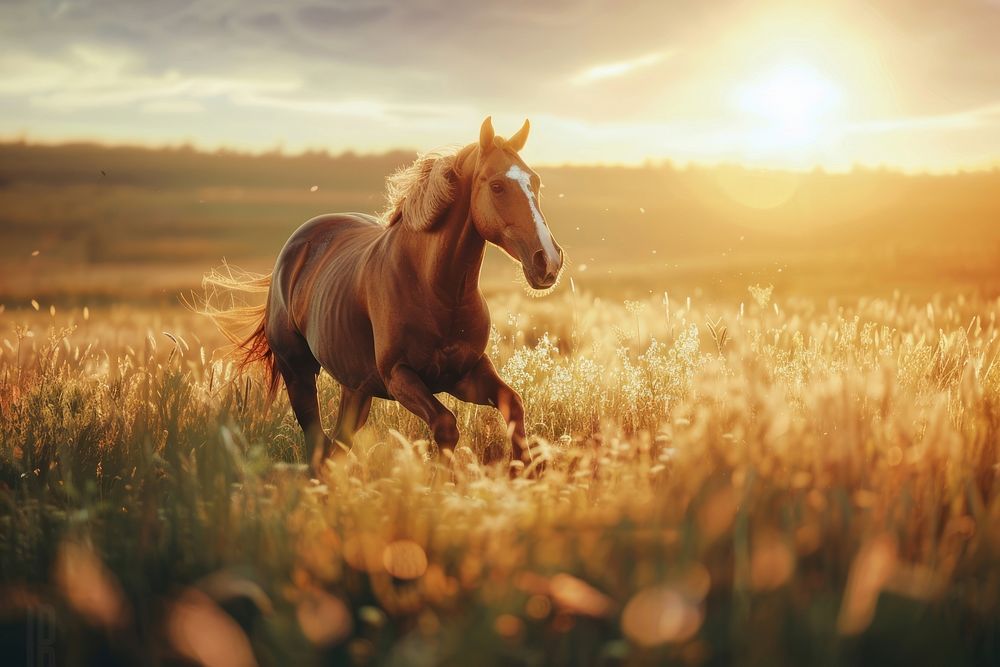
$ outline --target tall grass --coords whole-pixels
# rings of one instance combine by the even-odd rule
[[[742,299],[704,304],[676,297],[623,304],[572,294],[539,302],[512,297],[497,308],[490,351],[503,375],[524,397],[540,475],[508,480],[504,467],[480,464],[484,451],[506,446],[496,411],[451,401],[464,436],[455,452],[436,453],[421,422],[394,403],[378,402],[353,452],[318,480],[306,480],[300,434],[283,397],[268,409],[259,377],[236,375],[209,324],[186,316],[136,312],[6,313],[0,362],[0,581],[4,645],[27,653],[50,644],[68,660],[136,662],[395,664],[727,664],[988,663],[1000,660],[1000,493],[997,486],[1000,391],[999,301],[955,297],[913,303],[905,296],[853,301],[787,300],[756,286]],[[334,383],[323,377],[320,400],[328,419],[337,399]]]

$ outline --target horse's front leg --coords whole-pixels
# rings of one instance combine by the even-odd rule
[[[426,422],[432,431],[434,439],[440,449],[454,449],[459,439],[456,417],[432,394],[427,386],[411,368],[403,364],[396,364],[384,379],[387,389],[395,400]]]
[[[497,408],[503,417],[512,446],[512,459],[526,463],[530,463],[530,452],[527,446],[524,422],[524,408],[519,394],[502,380],[497,373],[490,359],[484,355],[468,373],[460,379],[451,393],[461,400],[482,405],[489,405]]]

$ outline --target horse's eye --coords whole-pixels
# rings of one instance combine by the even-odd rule
[[[504,191],[504,187],[502,183],[498,182],[493,182],[490,186],[493,193],[500,194]]]

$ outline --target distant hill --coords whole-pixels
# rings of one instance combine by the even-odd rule
[[[542,204],[553,230],[571,258],[576,281],[595,291],[658,289],[676,283],[708,289],[723,281],[783,280],[796,287],[795,275],[836,286],[837,273],[879,270],[879,277],[933,284],[937,276],[959,272],[971,286],[992,290],[1000,260],[1000,171],[950,175],[906,175],[887,171],[860,170],[845,174],[777,172],[731,167],[559,167],[538,167],[543,180]],[[398,151],[377,155],[204,153],[189,148],[153,149],[74,144],[50,146],[0,143],[0,259],[8,269],[0,280],[0,298],[21,299],[43,294],[56,298],[166,295],[179,288],[196,284],[201,272],[224,258],[265,271],[288,234],[309,217],[324,212],[348,210],[375,212],[381,208],[384,176],[413,159],[412,152]],[[491,256],[485,276],[488,283],[509,284],[510,268]]]

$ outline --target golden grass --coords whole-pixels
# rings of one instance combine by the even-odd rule
[[[267,411],[258,378],[237,378],[232,363],[213,350],[221,338],[193,314],[96,311],[6,313],[0,361],[1,586],[21,593],[20,613],[55,604],[59,626],[86,651],[106,641],[124,657],[217,656],[220,642],[263,663],[310,659],[333,663],[462,664],[793,664],[899,660],[969,664],[995,660],[1000,600],[1000,491],[997,485],[1000,427],[999,300],[955,297],[836,300],[790,299],[755,285],[741,297],[708,303],[665,295],[624,304],[565,291],[542,301],[513,296],[495,304],[491,354],[504,377],[523,394],[540,477],[508,479],[504,467],[480,464],[484,450],[505,445],[496,411],[452,402],[464,437],[454,453],[436,453],[421,422],[394,403],[378,402],[350,457],[329,465],[325,480],[305,480],[300,435],[283,397]],[[327,420],[336,402],[334,383],[324,377],[320,387]],[[234,600],[248,601],[250,621],[230,609]]]

